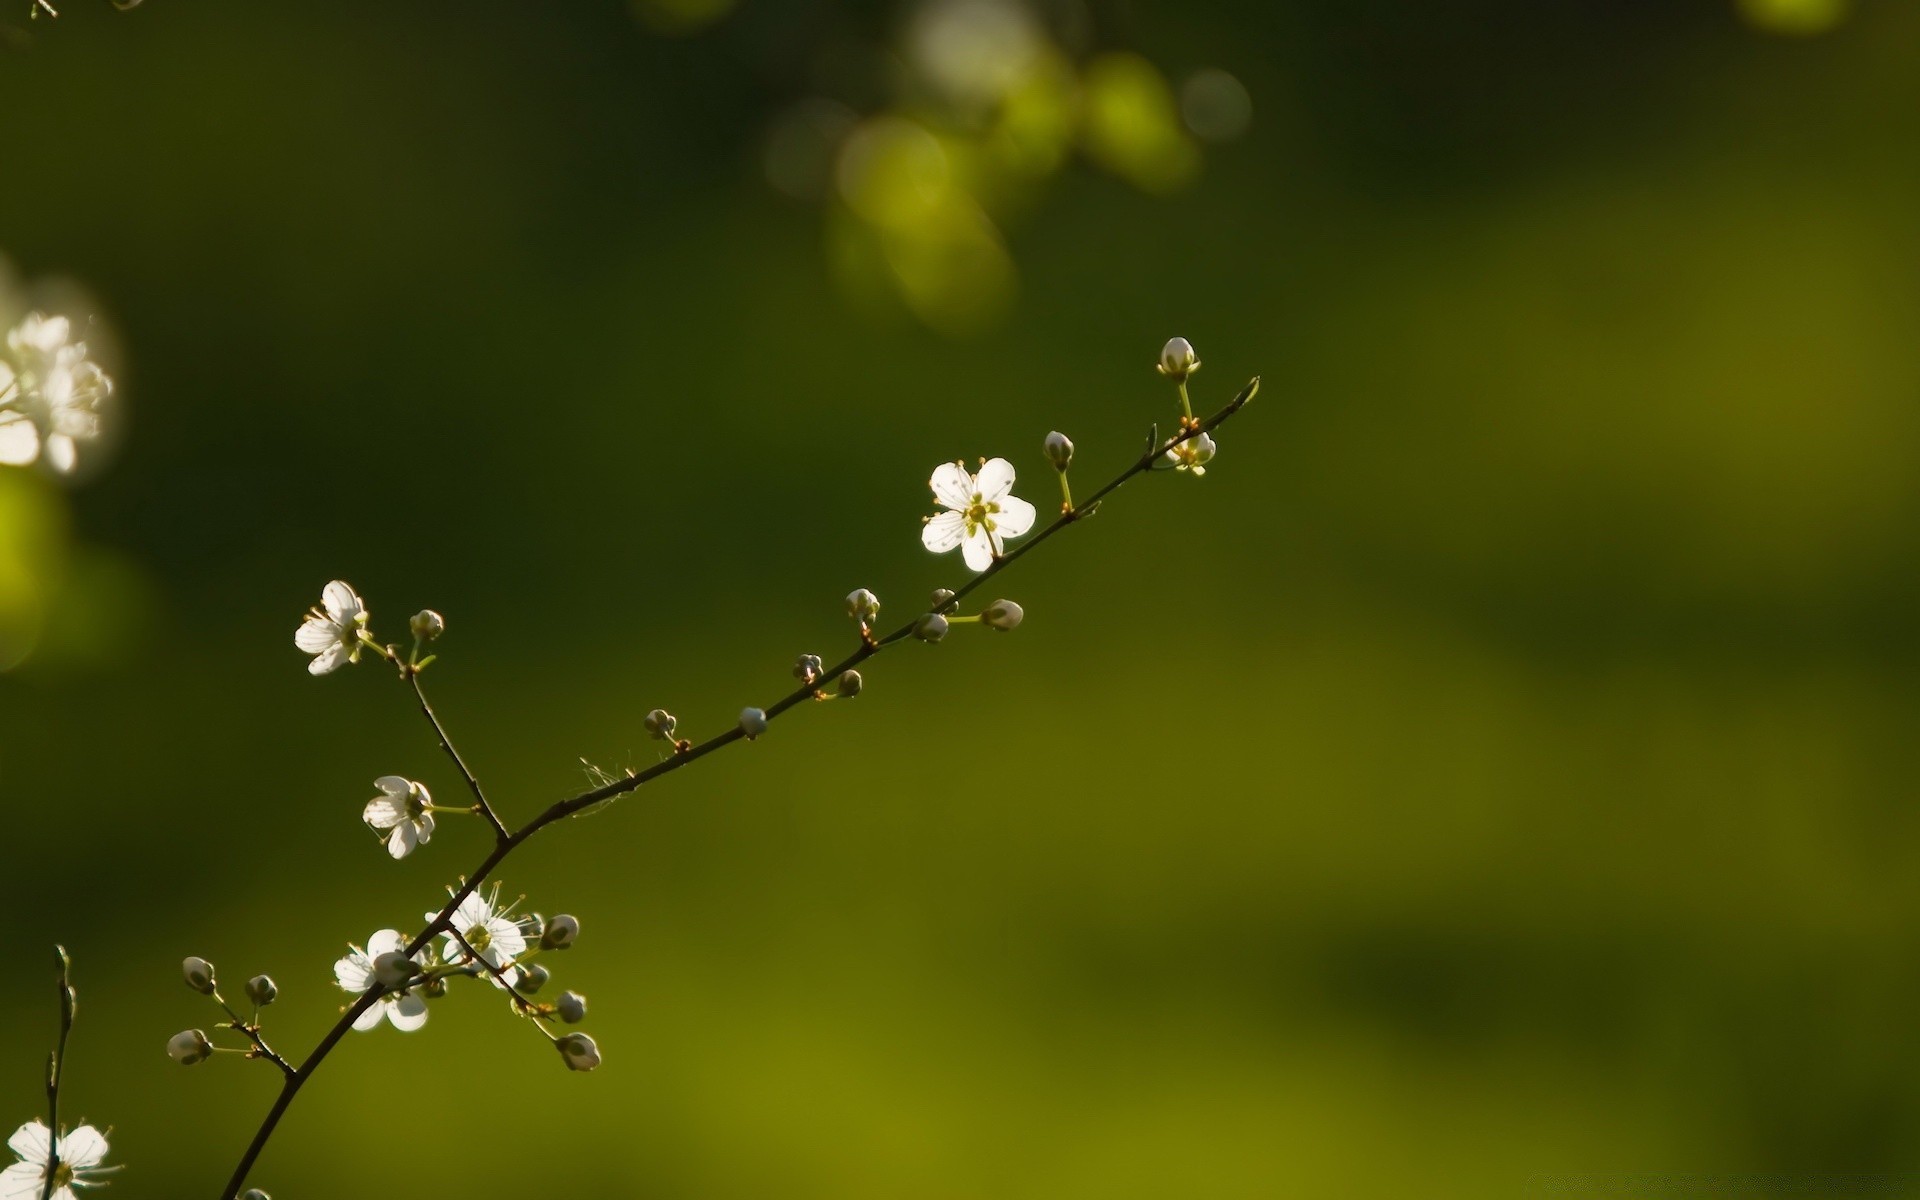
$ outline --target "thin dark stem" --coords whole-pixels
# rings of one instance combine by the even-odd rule
[[[682,768],[747,736],[738,725],[697,744],[673,752],[669,757],[644,770],[553,804],[521,828],[509,833],[494,820],[500,836],[491,851],[451,894],[448,902],[406,948],[407,957],[415,957],[434,936],[452,931],[452,918],[459,907],[513,851],[548,826]],[[1000,557],[957,590],[947,608],[1066,527],[1092,515],[1102,500],[1136,475],[1147,472],[1168,451],[1223,424],[1251,400],[1261,383],[1256,376],[1224,407],[1205,420],[1185,425],[1179,433],[1162,441],[1154,431],[1139,458],[1080,505],[1064,513],[1014,551]],[[299,1069],[290,1075],[227,1185],[221,1200],[235,1200],[251,1169],[296,1094],[361,1015],[385,992],[377,983],[351,1005]],[[819,681],[835,678],[872,658],[886,648],[912,636],[918,617],[882,638],[863,637],[861,645],[846,658],[765,708],[768,722],[816,695]],[[421,706],[478,796],[479,787],[451,747],[422,694]]]
[[[59,1114],[60,1092],[68,1042],[74,1021],[76,996],[70,982],[70,959],[64,947],[56,945],[57,982],[60,1020],[56,1049],[49,1054],[46,1089],[49,1114],[48,1120],[49,1146],[41,1200],[51,1200],[55,1190],[58,1170],[60,1137]]]
[[[296,1072],[288,1061],[272,1049],[264,1039],[257,1021],[246,1021],[215,991],[213,997],[230,1019],[228,1027],[248,1038],[254,1048],[250,1055],[269,1061],[279,1068],[285,1076],[291,1077]]]
[[[418,668],[403,665],[403,672],[413,690],[421,711],[430,723],[442,747],[460,772],[476,801],[477,812],[493,827],[497,841],[503,842],[510,837],[510,833],[487,800],[479,782],[453,744],[426,697],[420,682]]]

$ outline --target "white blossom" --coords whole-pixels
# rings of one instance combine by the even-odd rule
[[[512,903],[502,906],[499,901],[499,884],[495,883],[485,895],[477,889],[462,900],[452,917],[452,929],[446,934],[443,956],[447,963],[470,963],[473,957],[466,951],[469,946],[511,984],[518,978],[518,968],[510,965],[527,950],[526,936],[519,922],[511,915]],[[505,986],[492,970],[482,970],[482,976],[498,987]],[[430,913],[429,920],[439,915]]]
[[[72,323],[65,317],[30,313],[6,335],[12,365],[0,364],[0,463],[22,466],[42,457],[56,472],[69,473],[77,466],[78,443],[98,439],[103,429],[100,410],[113,391],[112,380],[89,356],[85,341],[74,340]]]
[[[362,646],[361,637],[370,615],[352,586],[335,579],[323,589],[322,603],[311,610],[297,631],[294,640],[299,649],[315,657],[308,667],[312,675],[328,674],[345,664],[357,662]]]
[[[935,501],[946,510],[928,519],[923,530],[923,544],[934,553],[944,553],[960,545],[966,565],[976,572],[986,570],[1003,551],[1003,539],[1021,536],[1031,529],[1037,513],[1032,504],[1011,495],[1016,471],[1006,459],[996,457],[986,462],[977,475],[971,475],[958,463],[943,463],[933,472],[929,482]]]
[[[1196,477],[1206,475],[1206,464],[1210,462],[1217,452],[1216,444],[1209,434],[1203,432],[1169,449],[1164,456],[1166,462],[1178,470],[1191,472]]]
[[[338,960],[334,967],[337,984],[344,990],[357,996],[374,987],[374,960],[387,953],[404,953],[408,940],[396,930],[384,929],[371,936],[365,949],[350,943],[348,955]],[[405,1033],[420,1029],[427,1022],[428,1012],[425,1000],[419,994],[384,992],[379,999],[355,1020],[353,1028],[358,1031],[367,1031],[377,1027],[383,1018]]]
[[[119,1169],[102,1165],[109,1148],[104,1134],[85,1123],[57,1139],[57,1167],[53,1168],[52,1200],[76,1200],[74,1188],[101,1187],[108,1181],[100,1177]],[[54,1141],[46,1124],[36,1119],[20,1127],[6,1143],[19,1160],[0,1172],[0,1200],[39,1200],[45,1195]]]
[[[418,845],[429,842],[435,827],[430,794],[424,785],[398,776],[389,775],[378,778],[374,784],[381,794],[368,802],[363,813],[365,824],[384,835],[388,851],[395,860],[404,858]]]

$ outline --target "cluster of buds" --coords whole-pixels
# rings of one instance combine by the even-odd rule
[[[1186,382],[1201,364],[1191,343],[1183,337],[1175,337],[1166,343],[1156,370],[1177,385],[1181,412],[1180,422],[1181,440],[1167,450],[1155,467],[1189,472],[1196,477],[1205,476],[1207,464],[1215,457],[1217,446],[1210,433],[1201,430],[1201,422],[1193,416]]]
[[[315,675],[324,675],[359,661],[365,651],[392,662],[403,678],[418,674],[434,661],[434,655],[422,656],[423,646],[440,638],[446,632],[446,619],[437,611],[424,608],[409,618],[408,627],[414,641],[411,653],[403,656],[398,646],[383,644],[370,628],[370,611],[353,586],[336,579],[325,586],[320,603],[309,610],[295,634],[295,647],[312,656],[308,671]]]
[[[266,974],[255,975],[244,983],[243,991],[252,1008],[251,1016],[245,1018],[222,996],[213,964],[197,955],[183,959],[181,969],[183,982],[190,990],[211,999],[227,1018],[214,1026],[216,1031],[225,1030],[240,1034],[247,1040],[248,1046],[231,1048],[250,1057],[279,1061],[261,1036],[260,1012],[277,1000],[279,993],[274,980]],[[217,1046],[203,1029],[192,1028],[174,1035],[167,1044],[168,1055],[181,1065],[194,1065],[227,1048]]]

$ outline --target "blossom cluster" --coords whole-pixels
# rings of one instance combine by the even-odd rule
[[[30,312],[7,331],[0,353],[0,464],[22,466],[41,461],[59,474],[71,473],[78,464],[80,445],[98,439],[103,431],[103,409],[113,393],[113,380],[92,356],[68,317]]]

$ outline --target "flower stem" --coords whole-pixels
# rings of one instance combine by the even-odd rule
[[[59,1099],[67,1046],[74,1021],[76,995],[70,983],[70,959],[64,947],[55,945],[60,1021],[56,1048],[49,1054],[46,1089],[48,1104],[49,1147],[41,1200],[51,1200],[54,1193],[59,1164],[60,1129],[59,1124]]]
[[[406,671],[405,676],[412,688],[421,711],[431,725],[442,747],[461,774],[476,801],[475,811],[494,829],[497,843],[503,843],[510,837],[510,833],[488,802],[479,782],[451,741],[424,693],[417,669]]]

